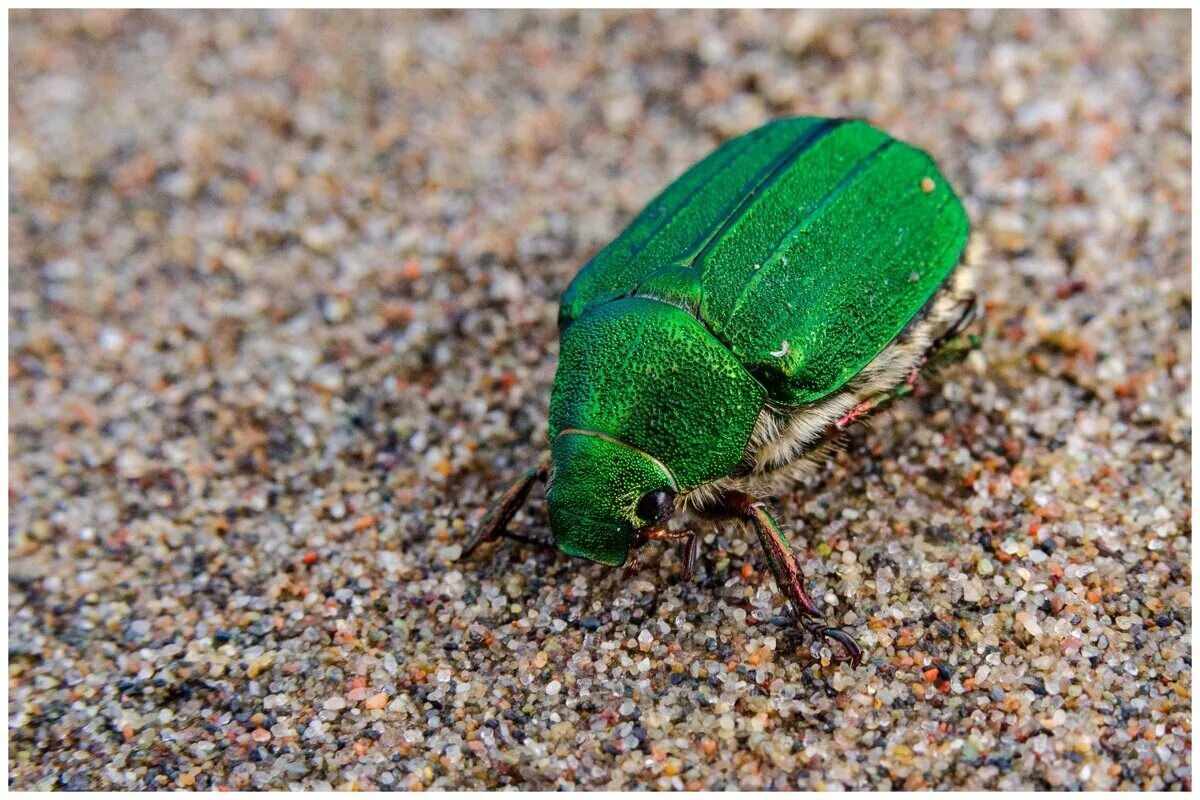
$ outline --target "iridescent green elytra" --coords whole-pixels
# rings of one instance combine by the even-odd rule
[[[968,221],[963,207],[928,155],[859,120],[797,118],[776,121],[726,143],[667,187],[619,236],[584,267],[567,288],[560,307],[561,353],[550,404],[551,459],[548,471],[532,471],[497,504],[468,549],[500,534],[538,475],[548,478],[548,511],[556,545],[569,554],[619,566],[647,539],[689,538],[689,565],[694,558],[695,536],[667,531],[665,522],[686,502],[705,511],[731,514],[756,524],[782,589],[802,617],[817,613],[799,585],[801,575],[785,539],[756,500],[740,490],[755,475],[766,475],[825,447],[808,429],[824,422],[837,430],[886,402],[878,388],[898,387],[908,366],[919,370],[918,345],[942,347],[962,326],[934,339],[929,314],[967,244]],[[773,420],[785,422],[796,441],[772,450]],[[958,295],[937,306],[937,322],[943,322]]]

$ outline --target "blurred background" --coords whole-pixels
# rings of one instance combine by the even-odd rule
[[[10,14],[9,203],[9,786],[32,788],[939,788],[1190,789],[1190,15],[1187,11],[1006,13],[24,12]],[[933,154],[968,206],[988,320],[983,350],[853,439],[825,472],[774,503],[832,615],[858,636],[869,657],[857,671],[823,662],[789,626],[762,558],[735,527],[708,527],[697,583],[679,583],[680,553],[665,547],[632,578],[510,543],[469,564],[453,562],[482,508],[544,449],[558,298],[572,275],[666,183],[721,142],[779,116],[861,116]],[[549,535],[539,497],[516,523],[529,536]]]

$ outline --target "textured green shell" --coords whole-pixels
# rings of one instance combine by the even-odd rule
[[[814,402],[840,389],[878,355],[925,305],[954,268],[966,244],[969,224],[963,207],[928,155],[859,120],[797,118],[776,121],[728,142],[678,178],[644,209],[621,235],[591,260],[570,284],[560,307],[560,325],[566,334],[587,311],[617,298],[638,295],[662,299],[692,314],[762,384],[775,404],[797,406]]]
[[[675,487],[688,488],[729,474],[738,463],[766,396],[763,389],[712,335],[689,314],[673,305],[635,296],[611,302],[594,310],[564,332],[551,400],[549,425],[552,442],[565,430],[578,429],[606,434],[661,461],[669,471]],[[632,507],[640,495],[626,499]]]

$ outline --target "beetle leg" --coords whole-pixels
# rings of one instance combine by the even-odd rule
[[[482,544],[503,537],[541,546],[550,546],[545,543],[505,531],[505,527],[527,499],[535,481],[546,479],[548,468],[545,464],[527,470],[505,493],[492,504],[478,526],[465,545],[460,558],[467,558]]]
[[[976,295],[973,293],[964,298],[962,312],[950,326],[933,340],[911,372],[905,382],[910,393],[917,380],[924,374],[935,372],[941,368],[962,361],[979,343],[978,337],[971,335],[962,335],[978,316],[979,310]]]
[[[752,522],[767,557],[769,565],[781,591],[788,600],[797,616],[804,618],[823,618],[818,609],[805,590],[803,573],[791,550],[790,544],[761,502],[750,496],[740,493],[732,493],[726,498],[727,506],[739,518]]]
[[[846,654],[838,660],[845,660],[856,666],[861,662],[863,654],[860,647],[851,636],[838,628],[825,625],[823,616],[805,589],[803,572],[795,558],[787,539],[761,501],[742,493],[732,492],[725,497],[725,509],[732,514],[753,524],[779,589],[784,594],[801,624],[813,634],[836,641],[841,645]]]
[[[699,552],[700,537],[695,532],[689,532],[685,546],[685,554],[682,578],[685,582],[690,582],[694,579]]]
[[[636,574],[639,568],[640,561],[637,549],[631,549],[625,563],[621,569],[621,579],[628,580]]]
[[[964,297],[962,312],[949,327],[933,339],[906,379],[905,384],[911,389],[922,374],[937,370],[937,368],[960,361],[979,344],[976,336],[963,336],[964,332],[978,318],[979,308],[976,294],[972,293]]]
[[[557,549],[553,543],[541,540],[535,539],[531,537],[505,530],[498,535],[501,537],[513,541],[515,541],[545,549],[553,550]]]
[[[664,528],[657,528],[644,532],[644,538],[648,541],[676,541],[685,540],[684,566],[682,576],[683,581],[690,582],[694,576],[699,552],[699,536],[691,530],[677,531],[671,531]]]
[[[969,355],[971,351],[978,348],[980,341],[979,337],[972,334],[958,336],[951,339],[942,344],[937,352],[928,352],[919,372],[915,371],[910,377],[910,382],[914,383],[919,377],[935,373],[945,368],[963,361]]]
[[[952,325],[935,338],[927,350],[918,367],[918,370],[931,360],[953,340],[959,337],[975,320],[978,316],[979,311],[976,293],[971,293],[964,298],[964,308],[962,312]]]
[[[840,418],[831,426],[834,434],[839,433],[858,421],[885,408],[898,398],[913,393],[912,384],[907,381],[888,391],[880,392],[861,402]]]
[[[832,433],[838,433],[856,422],[885,408],[897,399],[913,394],[916,382],[924,373],[962,360],[978,344],[974,337],[962,337],[963,332],[973,323],[979,313],[975,293],[964,298],[962,313],[951,325],[934,339],[903,382],[889,390],[880,392],[861,402],[834,423]]]

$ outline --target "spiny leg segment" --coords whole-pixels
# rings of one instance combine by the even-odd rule
[[[481,544],[503,537],[542,547],[553,548],[550,544],[507,531],[506,526],[527,499],[535,481],[545,481],[549,470],[548,465],[544,464],[526,470],[518,480],[499,498],[491,505],[474,533],[466,543],[461,558],[468,558]]]
[[[839,642],[846,654],[838,658],[847,661],[853,666],[860,664],[863,656],[862,649],[850,635],[838,628],[826,625],[823,617],[804,587],[805,578],[786,538],[761,501],[741,492],[732,492],[723,497],[723,510],[729,515],[750,522],[754,527],[767,558],[777,585],[789,602],[795,615],[810,633]]]

